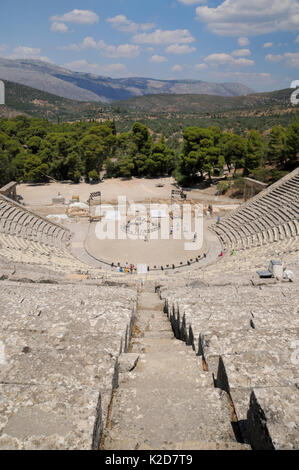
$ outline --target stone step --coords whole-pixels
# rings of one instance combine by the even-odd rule
[[[169,443],[165,446],[162,445],[159,449],[164,450],[203,450],[201,451],[210,450],[219,451],[223,450],[240,451],[250,451],[252,450],[250,446],[246,444],[242,444],[237,442],[231,441],[226,442],[226,441],[211,442],[201,441],[186,441],[180,442]],[[137,450],[155,450],[150,448],[146,444],[142,444]]]
[[[144,333],[144,337],[146,338],[150,337],[157,338],[171,338],[171,335],[173,335],[172,331],[171,333],[168,329],[166,330],[158,331],[154,330],[146,331]]]
[[[142,352],[138,352],[139,356],[138,363],[132,374],[129,374],[126,381],[126,388],[134,388],[139,387],[139,389],[156,387],[162,390],[172,387],[175,389],[179,386],[186,390],[188,388],[214,387],[214,385],[212,373],[203,371],[201,358],[194,356],[196,355],[186,354],[186,350],[181,350],[173,349],[166,352],[148,352],[145,347]],[[137,351],[132,350],[135,354]]]
[[[162,311],[157,311],[155,312],[151,311],[147,312],[142,312],[142,314],[139,310],[138,313],[139,317],[143,316],[142,321],[147,320],[153,322],[158,322],[156,323],[162,322],[160,323],[165,324],[169,323],[169,319],[168,318]]]
[[[163,330],[168,329],[170,332],[171,328],[171,325],[169,320],[165,318],[166,319],[162,318],[159,319],[155,318],[156,319],[150,318],[148,322],[148,327],[152,328],[150,329]]]
[[[145,292],[147,293],[141,293],[138,298],[138,309],[139,311],[144,310],[152,310],[157,311],[155,310],[163,311],[164,303],[164,302],[160,300],[156,293],[151,293]]]
[[[204,388],[196,387],[192,384],[179,383],[161,387],[160,381],[152,384],[147,383],[141,389],[139,384],[132,388],[124,387],[123,382],[116,393],[114,399],[111,420],[113,434],[117,438],[121,435],[126,435],[129,439],[143,440],[151,447],[160,447],[170,442],[201,441],[212,442],[219,441],[230,442],[235,440],[233,429],[231,425],[232,418],[226,394],[209,387]],[[111,446],[115,448],[113,441]]]
[[[171,442],[167,442],[161,445],[159,441],[149,443],[145,442],[139,442],[137,438],[131,439],[125,436],[114,436],[114,433],[107,432],[105,443],[105,450],[137,450],[141,451],[150,450],[171,450],[169,451],[178,450],[216,450],[214,451],[220,450],[248,451],[252,448],[248,445],[232,441],[228,441],[208,442],[203,440],[193,441]],[[184,459],[184,463],[186,463],[187,459]],[[180,458],[177,462],[181,462]]]
[[[180,341],[177,341],[174,337],[170,338],[158,338],[148,337],[146,338],[142,338],[142,345],[146,350],[146,352],[150,353],[155,352],[159,352],[165,354],[169,353],[172,354],[174,350],[179,352],[180,351],[187,352],[185,353],[192,352],[195,356],[195,353],[191,347],[186,346],[186,344]],[[133,347],[136,343],[136,341],[133,341]],[[136,340],[139,342],[141,339]]]

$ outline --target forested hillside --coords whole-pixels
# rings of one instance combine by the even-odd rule
[[[224,97],[209,95],[177,95],[169,94],[144,96],[108,105],[104,104],[69,100],[25,86],[6,81],[6,106],[0,106],[0,117],[13,117],[19,113],[44,118],[56,123],[64,121],[101,121],[109,119],[117,122],[117,129],[122,132],[128,132],[137,120],[147,126],[152,134],[164,136],[173,140],[173,147],[177,147],[185,128],[190,126],[203,127],[218,126],[223,131],[231,131],[241,134],[252,129],[258,129],[262,132],[267,132],[274,126],[279,124],[288,126],[298,114],[298,107],[291,106],[290,101],[291,90],[282,90],[269,93],[260,93],[237,97]]]
[[[276,106],[287,109],[291,107],[290,98],[292,90],[286,89],[270,92],[249,94],[244,96],[226,97],[204,94],[175,95],[163,94],[143,96],[132,98],[125,101],[114,102],[111,106],[118,111],[135,112],[141,111],[149,114],[164,113],[196,113],[200,114],[205,113],[222,113],[228,111],[235,111],[255,109],[256,110],[261,109],[264,111],[272,109]]]
[[[106,106],[101,104],[89,102],[80,102],[64,98],[32,88],[22,85],[4,80],[5,85],[6,105],[6,110],[0,106],[0,117],[5,117],[5,112],[12,110],[30,115],[48,119],[55,122],[64,121],[74,121],[78,119],[91,119],[105,117]]]
[[[135,122],[129,132],[119,132],[114,121],[99,122],[81,122],[56,124],[44,119],[30,118],[21,115],[11,119],[0,119],[0,185],[4,184],[11,180],[34,182],[47,181],[49,176],[59,180],[70,180],[77,183],[83,178],[89,181],[97,181],[102,168],[106,168],[106,177],[152,177],[174,175],[179,183],[186,185],[204,179],[210,180],[214,176],[221,176],[225,167],[234,172],[235,176],[250,175],[266,181],[280,177],[283,171],[289,171],[298,165],[299,145],[299,120],[296,120],[286,128],[282,126],[275,126],[265,138],[257,129],[241,135],[223,131],[215,125],[208,128],[190,127],[183,130],[183,143],[175,145],[172,139],[165,140],[164,136],[154,139],[148,128],[140,122]]]

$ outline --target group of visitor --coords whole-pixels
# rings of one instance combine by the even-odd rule
[[[125,265],[125,267],[120,266],[120,264],[119,262],[116,268],[116,272],[130,274],[136,274],[137,272],[137,268],[132,264],[129,265],[127,262]]]

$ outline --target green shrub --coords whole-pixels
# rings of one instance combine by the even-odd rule
[[[271,169],[267,168],[258,168],[251,173],[251,177],[256,180],[261,182],[266,183],[270,180],[271,176]]]
[[[288,174],[290,172],[286,171],[272,170],[271,172],[271,176],[270,183],[272,184],[279,180]]]
[[[100,179],[100,177],[97,171],[95,170],[91,170],[88,174],[89,180],[93,182],[98,182]]]
[[[236,191],[243,192],[244,190],[245,182],[243,177],[238,177],[234,179],[234,182],[232,188],[238,190]]]
[[[228,191],[230,187],[229,183],[225,182],[220,182],[219,184],[218,182],[217,189],[217,194],[219,195],[223,195]]]

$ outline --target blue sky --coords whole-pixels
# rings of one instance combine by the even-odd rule
[[[216,82],[241,82],[258,91],[271,90],[289,87],[292,80],[299,79],[299,0],[293,0],[91,0],[53,0],[45,2],[40,0],[1,0],[0,29],[0,56],[10,58],[33,58],[45,60],[73,70],[115,77],[139,76],[160,79],[195,79]]]

